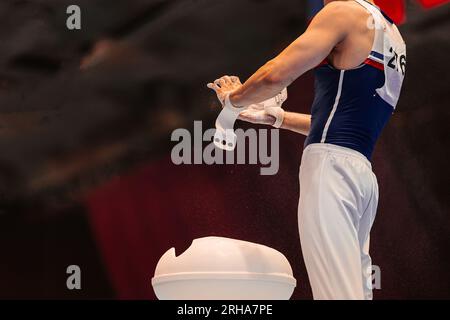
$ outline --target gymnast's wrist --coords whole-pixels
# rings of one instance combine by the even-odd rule
[[[228,93],[229,100],[231,105],[236,108],[240,108],[244,106],[239,105],[238,100],[239,102],[239,95],[237,94],[237,90],[235,90]]]
[[[274,118],[275,120],[272,126],[278,129],[283,127],[282,126],[284,121],[285,115],[285,110],[280,107],[268,107],[270,108],[266,108],[266,112]]]

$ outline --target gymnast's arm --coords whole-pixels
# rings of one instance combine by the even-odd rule
[[[284,115],[284,117],[283,122],[281,126],[282,129],[286,129],[303,135],[308,136],[310,130],[311,122],[311,117],[309,114],[305,114],[290,112],[286,112],[285,110]]]
[[[307,114],[303,114],[283,111],[282,116],[282,124],[280,128],[290,130],[301,134],[306,136],[309,134],[311,122],[311,116]],[[238,119],[248,122],[256,124],[270,125],[274,125],[276,121],[276,114],[271,113],[266,110],[262,109],[254,108],[251,105],[249,108],[241,112]]]
[[[309,70],[315,67],[326,58],[337,44],[344,40],[351,30],[349,20],[352,20],[349,16],[348,8],[344,3],[332,2],[319,12],[313,20],[305,32],[276,57],[268,62],[249,78],[245,83],[230,94],[230,100],[233,105],[238,106],[245,106],[260,102],[270,98],[274,96],[284,88],[288,86],[300,76]]]

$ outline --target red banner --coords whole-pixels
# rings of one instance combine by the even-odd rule
[[[376,5],[380,7],[391,19],[393,19],[396,24],[400,24],[406,21],[405,5],[404,0],[375,0]]]
[[[419,0],[420,3],[426,8],[430,8],[450,2],[450,0]]]

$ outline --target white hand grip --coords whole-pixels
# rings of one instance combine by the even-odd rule
[[[240,113],[248,107],[235,108],[231,103],[228,94],[225,99],[224,107],[215,122],[216,130],[214,137],[214,141],[215,146],[219,148],[224,150],[231,151],[235,148],[237,140],[236,134],[234,132],[234,125]],[[258,104],[261,107],[266,108],[270,108],[281,107],[283,103],[287,100],[287,90],[285,87],[282,92],[277,95]]]
[[[224,107],[222,111],[216,121],[216,131],[214,137],[214,143],[218,148],[229,151],[234,150],[236,144],[237,138],[234,132],[234,124],[239,115],[240,112],[244,110],[244,109],[236,111],[228,108]]]

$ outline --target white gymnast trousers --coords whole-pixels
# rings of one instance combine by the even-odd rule
[[[372,266],[369,254],[369,234],[376,214],[378,199],[378,185],[370,163],[362,154],[350,149],[330,144],[318,143],[307,146],[303,153],[300,169],[299,228],[302,251],[313,293],[314,299],[322,300],[339,299],[349,299],[368,300],[372,299]]]

